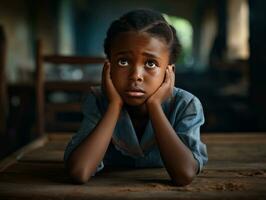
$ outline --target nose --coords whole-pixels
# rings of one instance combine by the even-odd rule
[[[131,67],[129,77],[129,79],[133,81],[142,82],[143,80],[143,71],[142,67],[138,66],[140,67],[136,66],[132,66],[134,67]]]

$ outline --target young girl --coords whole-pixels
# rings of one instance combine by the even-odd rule
[[[107,33],[104,45],[105,52],[108,59],[104,65],[102,77],[102,88],[92,88],[84,104],[84,119],[78,132],[71,140],[66,149],[64,158],[67,169],[74,180],[80,183],[85,183],[97,172],[102,170],[104,166],[141,167],[165,167],[175,185],[185,185],[189,184],[207,161],[206,147],[200,140],[200,127],[204,121],[203,111],[200,101],[193,95],[181,89],[175,87],[174,64],[180,51],[180,46],[174,28],[168,24],[161,14],[151,10],[139,9],[131,11],[112,23]]]

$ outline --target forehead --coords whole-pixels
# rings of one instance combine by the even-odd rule
[[[129,32],[124,32],[117,35],[114,39],[111,44],[111,56],[114,56],[118,54],[126,53],[137,54],[142,53],[140,54],[146,53],[151,54],[155,56],[160,58],[165,57],[169,57],[169,51],[165,41],[148,33],[143,32],[139,32],[131,31]]]

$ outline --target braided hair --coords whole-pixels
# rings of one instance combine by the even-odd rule
[[[134,31],[139,32],[144,32],[148,33],[152,36],[157,37],[165,41],[169,49],[170,55],[169,60],[169,64],[175,64],[176,60],[180,53],[181,47],[179,40],[177,37],[176,30],[170,25],[167,22],[162,15],[158,12],[148,9],[137,9],[127,13],[122,16],[117,20],[113,21],[108,30],[106,37],[104,41],[104,51],[108,59],[110,59],[111,49],[111,44],[115,37],[121,33],[124,32]]]

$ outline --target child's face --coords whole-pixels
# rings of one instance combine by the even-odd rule
[[[169,61],[169,51],[166,44],[163,40],[154,37],[147,33],[126,32],[118,35],[112,43],[111,46],[111,75],[113,83],[118,92],[126,104],[133,106],[138,106],[143,104],[161,85],[164,80],[165,74]]]

